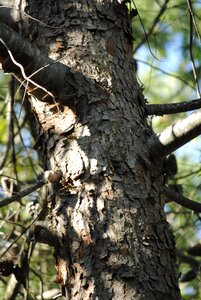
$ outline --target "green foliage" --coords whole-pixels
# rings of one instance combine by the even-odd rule
[[[19,92],[17,83],[9,76],[1,77],[0,86],[0,93],[1,97],[0,106],[0,116],[1,120],[0,125],[0,163],[1,167],[0,174],[0,190],[1,198],[5,198],[16,194],[37,181],[41,173],[38,156],[35,150],[33,150],[34,141],[30,133],[30,126],[34,126],[27,114],[26,110],[18,100],[23,97],[23,91]],[[0,209],[0,260],[11,259],[15,265],[23,266],[24,269],[29,264],[29,295],[30,299],[36,299],[35,295],[40,295],[46,289],[58,288],[55,282],[55,270],[54,265],[53,250],[44,245],[36,246],[31,241],[33,222],[38,217],[42,207],[40,202],[41,192],[36,191],[22,199]],[[0,284],[0,294],[5,295],[10,288],[10,277],[1,277]],[[33,254],[24,266],[21,253],[24,255],[33,252]],[[23,292],[16,299],[24,299]],[[12,101],[12,110],[8,109],[10,101]]]

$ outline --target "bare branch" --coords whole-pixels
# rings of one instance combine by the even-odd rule
[[[161,17],[165,11],[167,7],[167,5],[169,1],[170,0],[165,0],[159,11],[157,15],[153,21],[153,22],[147,33],[145,31],[145,34],[141,41],[134,50],[134,53],[136,53],[136,51],[147,41],[148,43],[149,36],[152,35],[153,32],[155,28],[159,22]]]
[[[187,282],[192,280],[195,279],[198,273],[200,267],[200,263],[194,258],[189,255],[186,255],[181,252],[182,251],[177,251],[177,255],[180,262],[180,263],[184,263],[190,265],[191,269],[185,273],[184,274],[180,274],[179,281],[182,282]]]
[[[177,255],[180,261],[182,262],[190,265],[194,268],[199,268],[199,264],[200,265],[198,261],[196,261],[196,259],[188,255],[185,255],[180,252],[182,251],[177,251]]]
[[[2,254],[1,252],[0,259],[1,259],[5,256],[6,252],[7,254],[10,248],[11,249],[15,243],[17,243],[18,240],[31,228],[38,218],[41,212],[40,210],[37,215],[28,226],[27,228],[26,226],[25,230],[24,228],[20,235],[19,234],[11,244],[10,242],[10,244],[3,252]]]
[[[191,87],[192,89],[196,90],[194,86],[195,85],[192,85],[190,81],[183,79],[183,77],[181,76],[175,75],[177,74],[167,72],[167,71],[160,68],[156,66],[138,58],[136,58],[137,62],[141,63],[148,66],[152,69],[154,69],[165,75],[170,76],[168,77],[172,77],[180,81],[186,85],[187,86]]]
[[[28,83],[28,92],[42,101],[48,101],[52,93],[58,100],[66,99],[66,96],[74,94],[77,89],[74,76],[70,69],[61,63],[53,60],[41,54],[40,50],[28,41],[24,39],[16,32],[4,24],[0,22],[0,62],[5,72],[12,73],[23,83]]]
[[[41,187],[45,184],[46,184],[47,181],[45,180],[41,180],[39,181],[35,184],[33,186],[29,187],[18,193],[13,196],[6,198],[0,201],[0,207],[1,207],[5,206],[15,201],[19,200],[27,195],[28,195],[34,191]]]
[[[201,133],[201,109],[200,109],[183,119],[178,121],[172,125],[163,130],[158,136],[153,136],[150,140],[149,151],[150,149],[150,154],[153,160],[162,158],[176,150],[196,137]]]
[[[201,212],[201,203],[196,202],[191,200],[176,192],[171,189],[172,188],[165,187],[164,190],[165,196],[167,197],[167,201],[170,202],[174,201],[175,202],[180,205],[184,207],[192,210],[199,213]]]
[[[196,243],[195,245],[191,247],[187,250],[188,254],[192,255],[193,256],[200,256],[201,258],[201,243]]]
[[[197,99],[194,99],[194,100],[176,103],[168,104],[147,104],[146,107],[147,115],[155,115],[160,116],[164,115],[171,114],[179,113],[188,111],[201,108],[201,98]]]

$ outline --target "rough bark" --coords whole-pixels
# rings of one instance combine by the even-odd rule
[[[146,123],[145,102],[135,76],[132,54],[132,39],[126,7],[116,1],[77,1],[29,0],[25,12],[49,25],[46,26],[29,18],[27,26],[28,38],[47,54],[55,59],[62,58],[61,62],[73,70],[80,90],[72,97],[66,96],[66,100],[51,104],[35,98],[31,99],[32,110],[37,120],[39,137],[37,143],[44,162],[44,170],[60,170],[63,178],[57,183],[50,183],[50,191],[48,200],[50,229],[57,236],[55,247],[56,268],[58,273],[57,280],[61,285],[63,295],[72,299],[124,299],[175,300],[180,298],[175,269],[175,249],[174,240],[163,211],[162,186],[163,182],[162,162],[154,163],[150,160],[148,140],[153,133]]]

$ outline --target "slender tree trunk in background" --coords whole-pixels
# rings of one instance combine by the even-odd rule
[[[55,249],[56,267],[58,272],[57,281],[61,284],[63,295],[72,299],[119,299],[176,300],[180,299],[175,269],[175,247],[174,240],[163,211],[162,187],[163,183],[162,162],[154,163],[150,160],[147,142],[152,133],[146,121],[145,102],[135,76],[132,54],[132,40],[127,9],[115,1],[95,1],[29,0],[24,10],[41,23],[27,17],[26,24],[26,37],[37,45],[44,53],[70,67],[73,74],[73,93],[65,95],[51,104],[32,97],[31,101],[32,109],[38,123],[38,135],[37,146],[43,162],[44,170],[60,170],[63,176],[59,184],[51,184],[48,202],[49,210],[50,230],[58,236],[53,242]]]

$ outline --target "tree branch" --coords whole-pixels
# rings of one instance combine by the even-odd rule
[[[153,136],[151,137],[149,146],[150,154],[153,160],[157,160],[166,156],[190,141],[196,137],[201,133],[201,109],[200,109],[183,119],[178,121],[172,125],[163,130],[158,136]]]
[[[188,81],[177,75],[176,74],[167,72],[167,71],[160,68],[146,61],[142,60],[138,58],[136,58],[137,62],[141,63],[148,66],[152,69],[154,69],[165,75],[170,76],[168,77],[172,77],[180,81],[185,84],[185,85],[190,87],[195,90],[194,85],[189,82],[191,81]]]
[[[184,112],[201,108],[201,98],[194,100],[176,103],[168,104],[147,104],[146,107],[147,115],[155,115],[160,116],[170,114],[172,114]]]
[[[168,201],[171,202],[173,201],[182,206],[189,209],[199,213],[201,212],[201,203],[195,202],[174,191],[171,188],[165,187],[164,190],[165,195]]]
[[[181,251],[177,251],[177,255],[180,261],[184,263],[188,264],[192,267],[197,269],[197,267],[198,269],[200,265],[199,261],[198,261],[194,258],[188,255],[183,254]]]
[[[145,31],[145,34],[141,40],[141,41],[134,50],[134,53],[136,53],[136,51],[146,42],[144,41],[148,41],[149,37],[150,36],[151,36],[156,26],[159,22],[161,17],[165,11],[167,7],[169,0],[165,0],[162,6],[161,7],[161,8],[153,21],[151,27],[150,27],[148,32],[146,33]]]
[[[0,201],[0,208],[9,204],[15,201],[19,200],[29,194],[41,187],[45,184],[47,183],[47,181],[43,179],[43,180],[38,181],[37,183],[30,187],[29,187],[18,193],[13,196],[6,198]]]
[[[77,91],[74,75],[69,68],[58,61],[55,61],[40,53],[39,49],[28,41],[23,38],[16,32],[6,25],[0,22],[0,62],[5,72],[12,73],[16,76],[19,81],[28,85],[28,92],[42,101],[52,101],[54,97],[57,99],[62,100],[73,94]]]

